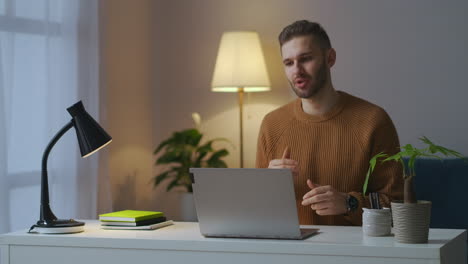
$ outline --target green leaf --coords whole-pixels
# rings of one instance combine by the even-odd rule
[[[363,187],[363,192],[364,196],[366,194],[369,180],[370,177],[375,168],[377,162],[379,158],[382,158],[388,156],[382,152],[380,152],[372,157],[370,161],[369,160],[370,165],[366,175],[365,181]]]
[[[220,150],[219,150],[213,153],[209,160],[217,160],[223,157],[228,155],[229,153],[226,149],[222,149]]]
[[[414,175],[415,162],[417,157],[418,157],[418,154],[417,153],[413,154],[409,159],[408,162],[408,166],[410,173]]]
[[[215,160],[208,160],[207,163],[208,167],[213,168],[226,168],[227,166],[227,164],[222,160],[218,160],[219,159]]]
[[[197,146],[199,143],[202,137],[202,134],[196,129],[188,129],[181,132],[179,132],[178,136],[179,142],[184,143],[182,144],[187,144],[191,146]]]
[[[466,159],[466,157],[465,157],[458,152],[454,150],[443,147],[444,146],[437,145],[428,139],[428,138],[424,136],[420,138],[421,141],[428,145],[429,150],[431,153],[432,154],[440,153],[448,157],[454,157],[464,159]],[[438,155],[433,155],[433,157],[437,156]],[[439,156],[438,156],[439,158],[441,157]]]
[[[392,160],[394,161],[398,161],[402,160],[402,156],[404,155],[400,154],[403,152],[399,152],[401,153],[398,153],[394,155],[388,157],[383,160],[383,162],[392,161]]]
[[[414,149],[412,145],[410,144],[407,144],[401,148],[404,149],[406,152],[411,153]]]
[[[433,141],[430,141],[426,136],[422,136],[424,137],[419,138],[422,142],[428,145],[433,145],[435,144],[431,142]]]
[[[180,154],[173,152],[167,152],[161,156],[157,159],[156,164],[166,164],[173,163],[179,161],[181,157]]]
[[[429,151],[433,154],[438,152],[437,147],[433,145],[430,145],[429,147]]]
[[[422,157],[433,158],[441,160],[443,159],[439,156],[431,154],[423,153],[422,153],[418,156]]]
[[[155,177],[155,183],[154,181],[155,186],[159,185],[161,182],[168,178],[169,174],[173,171],[167,171],[165,172],[164,172]]]
[[[465,157],[460,153],[454,150],[446,149],[448,153],[448,156],[457,157],[457,158],[466,159],[466,157]]]
[[[196,150],[196,152],[201,153],[207,153],[213,151],[212,144],[214,141],[215,140],[211,140],[207,142],[201,146],[199,146]]]
[[[179,186],[181,185],[177,183],[179,182],[175,179],[172,181],[171,182],[168,186],[167,185],[166,191],[169,191],[175,187]]]
[[[166,180],[171,179],[171,181],[167,187],[168,191],[178,186],[184,186],[188,191],[192,190],[190,177],[189,176],[189,168],[194,167],[227,167],[227,164],[221,159],[229,154],[226,149],[215,150],[213,147],[213,143],[217,141],[229,141],[224,138],[217,138],[209,141],[200,146],[199,145],[203,136],[197,129],[187,129],[181,131],[175,132],[167,139],[160,143],[154,152],[155,155],[161,152],[164,152],[155,162],[156,166],[171,164],[172,166],[170,169],[154,177],[154,183],[157,185]]]
[[[195,163],[195,167],[201,167],[201,162],[203,159],[208,153],[213,151],[212,145],[213,141],[212,139],[211,141],[209,141],[203,145],[199,147],[198,147],[196,151],[198,154],[194,163]]]
[[[169,145],[173,143],[174,139],[172,137],[160,143],[153,153],[153,154],[157,154],[161,149],[167,145]]]

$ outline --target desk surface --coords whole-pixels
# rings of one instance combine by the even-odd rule
[[[328,226],[302,226],[307,227],[319,228],[321,232],[303,241],[287,240],[253,239],[213,238],[205,238],[200,233],[198,223],[184,222],[178,222],[174,225],[151,231],[135,230],[102,230],[97,220],[87,220],[84,233],[55,235],[37,234],[27,234],[26,230],[0,235],[0,245],[56,246],[71,247],[97,247],[104,248],[175,250],[205,251],[216,252],[258,253],[322,255],[373,257],[389,257],[437,259],[441,259],[443,255],[449,253],[444,251],[448,244],[454,240],[465,243],[467,238],[467,230],[443,229],[430,229],[429,242],[425,244],[403,244],[395,242],[393,236],[383,237],[369,237],[363,236],[361,227]],[[466,258],[466,247],[463,254]]]

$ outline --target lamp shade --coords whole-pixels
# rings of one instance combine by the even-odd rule
[[[247,31],[235,31],[233,32],[225,32],[222,36],[219,48],[212,81],[212,91],[217,92],[237,92],[242,89],[245,92],[258,92],[270,90],[270,83],[267,72],[264,58],[260,43],[259,35],[255,32]]]
[[[87,112],[84,107],[81,101],[80,101],[66,109],[72,117],[72,122],[76,132],[79,144],[82,157],[87,157],[91,155],[111,142],[112,138],[106,132]]]

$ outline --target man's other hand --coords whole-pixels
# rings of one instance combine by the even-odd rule
[[[286,147],[283,153],[283,155],[281,159],[275,159],[270,161],[268,168],[278,169],[282,168],[286,168],[291,169],[292,172],[295,177],[299,174],[298,167],[298,162],[294,160],[291,159],[290,154],[290,148]]]
[[[329,185],[325,186],[321,186],[313,183],[309,180],[307,180],[307,184],[311,190],[304,195],[302,203],[303,206],[310,206],[319,215],[338,215],[347,213],[347,194],[338,191]]]

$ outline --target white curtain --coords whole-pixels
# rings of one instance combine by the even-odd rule
[[[71,118],[65,109],[81,99],[86,109],[98,122],[103,123],[100,104],[99,81],[98,1],[92,0],[0,0],[0,233],[27,228],[39,220],[41,162],[43,151],[51,139]],[[50,154],[48,163],[50,204],[55,215],[60,218],[91,219],[96,218],[98,208],[106,207],[97,203],[109,203],[110,199],[98,201],[97,196],[105,197],[106,186],[105,169],[99,167],[99,153],[85,159],[81,159],[74,129],[70,129],[57,143]]]

